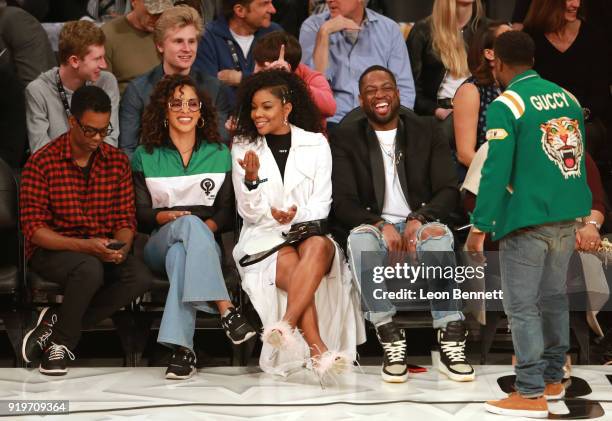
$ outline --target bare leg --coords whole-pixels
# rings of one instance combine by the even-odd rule
[[[314,295],[324,275],[328,272],[334,257],[334,245],[327,237],[318,236],[309,238],[298,246],[298,250],[292,247],[286,247],[280,250],[277,259],[277,275],[276,282],[277,286],[287,292],[288,296],[287,310],[283,319],[293,326],[297,326],[302,330],[304,337],[310,348],[313,356],[325,352],[327,348],[320,337],[316,309],[314,303]]]

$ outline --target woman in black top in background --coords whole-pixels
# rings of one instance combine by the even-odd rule
[[[583,107],[585,114],[587,148],[603,174],[607,173],[612,150],[609,145],[607,128],[609,119],[610,95],[609,84],[610,68],[608,48],[603,32],[583,17],[581,0],[533,0],[524,22],[524,31],[531,35],[536,45],[535,64],[534,69],[544,78],[556,83],[573,94]]]

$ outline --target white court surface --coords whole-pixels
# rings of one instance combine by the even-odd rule
[[[486,413],[481,403],[468,403],[464,401],[482,401],[506,396],[496,383],[499,377],[513,374],[511,366],[476,366],[477,379],[472,383],[456,383],[431,370],[425,373],[413,374],[405,384],[388,384],[383,382],[379,374],[380,367],[367,366],[340,377],[336,382],[328,382],[323,390],[313,373],[304,369],[284,379],[263,373],[255,367],[221,367],[202,369],[192,379],[184,381],[165,380],[163,376],[165,369],[161,367],[151,368],[72,368],[65,377],[46,377],[33,370],[6,368],[0,370],[0,400],[70,400],[70,411],[91,410],[103,410],[96,413],[79,413],[68,416],[35,416],[0,418],[15,420],[53,420],[64,419],[87,420],[176,420],[182,421],[201,420],[221,421],[230,420],[274,420],[282,421],[305,420],[321,421],[328,420],[409,420],[422,421],[453,420],[457,421],[490,420],[502,421],[514,419]],[[573,366],[572,376],[584,379],[593,391],[581,399],[612,401],[612,385],[605,376],[612,375],[612,367],[592,366]],[[112,408],[120,408],[186,404],[197,404],[192,406],[108,411]],[[568,412],[564,402],[556,402],[549,409],[560,415]],[[612,403],[601,403],[606,414],[598,420],[612,420]],[[424,403],[388,403],[396,400],[410,400]],[[354,403],[346,404],[325,405],[334,402]],[[232,406],[238,404],[256,404],[253,406]],[[439,402],[459,402],[448,404]]]

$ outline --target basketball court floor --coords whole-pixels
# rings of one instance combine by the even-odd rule
[[[256,367],[217,367],[200,369],[194,378],[184,381],[164,380],[164,367],[116,368],[77,367],[71,369],[66,377],[46,377],[32,369],[0,368],[0,408],[6,419],[25,420],[177,420],[181,421],[202,420],[220,421],[239,420],[285,421],[302,420],[324,421],[329,420],[408,420],[439,421],[509,420],[518,419],[485,413],[482,401],[504,397],[513,382],[511,366],[476,366],[477,379],[473,382],[459,383],[448,380],[429,366],[427,372],[411,374],[408,382],[401,384],[386,384],[381,379],[378,366],[355,367],[351,373],[326,381],[322,386],[313,373],[304,369],[284,378],[275,377],[262,372]],[[551,403],[549,419],[589,419],[612,420],[612,366],[573,366],[565,400]],[[69,400],[70,415],[46,416],[27,415],[23,416],[8,412],[8,402],[24,400]]]

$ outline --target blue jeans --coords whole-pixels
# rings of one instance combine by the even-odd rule
[[[376,235],[376,228],[363,231],[358,227],[349,234],[347,245],[347,252],[352,272],[362,289],[361,293],[365,319],[369,321],[375,325],[394,316],[397,308],[388,300],[382,299],[375,299],[373,293],[374,287],[385,289],[385,282],[377,285],[372,282],[374,266],[384,266],[388,249],[382,235]],[[454,240],[451,232],[445,225],[438,223],[431,223],[422,226],[417,232],[417,256],[425,265],[432,264],[440,265],[445,263],[438,260],[442,254],[449,258],[449,253],[426,253],[430,252],[452,252]],[[464,316],[460,310],[460,301],[452,300],[431,300],[430,305],[434,328],[445,328],[448,322],[464,320]],[[431,279],[428,282],[428,291],[440,292],[450,292],[452,298],[452,289],[455,284],[453,280]],[[444,235],[421,240],[421,234],[424,229],[431,226],[442,227],[445,231]],[[398,232],[402,235],[407,224],[403,222],[394,225]],[[366,266],[362,254],[364,252],[377,252],[368,255]],[[453,255],[446,264],[452,265],[456,264]]]
[[[166,272],[169,279],[170,285],[158,336],[158,342],[167,346],[179,345],[193,350],[193,339],[197,310],[213,313],[218,313],[213,301],[230,300],[221,269],[221,250],[208,226],[198,216],[186,215],[166,224],[152,234],[145,247],[144,253],[145,261],[152,270],[159,272]]]
[[[528,397],[542,396],[546,383],[555,383],[562,380],[565,355],[569,348],[569,319],[566,283],[568,263],[575,247],[575,225],[573,221],[542,225],[516,231],[500,240],[500,261],[504,310],[508,317],[511,328],[514,349],[517,361],[515,366],[516,376],[515,388],[522,395]]]

